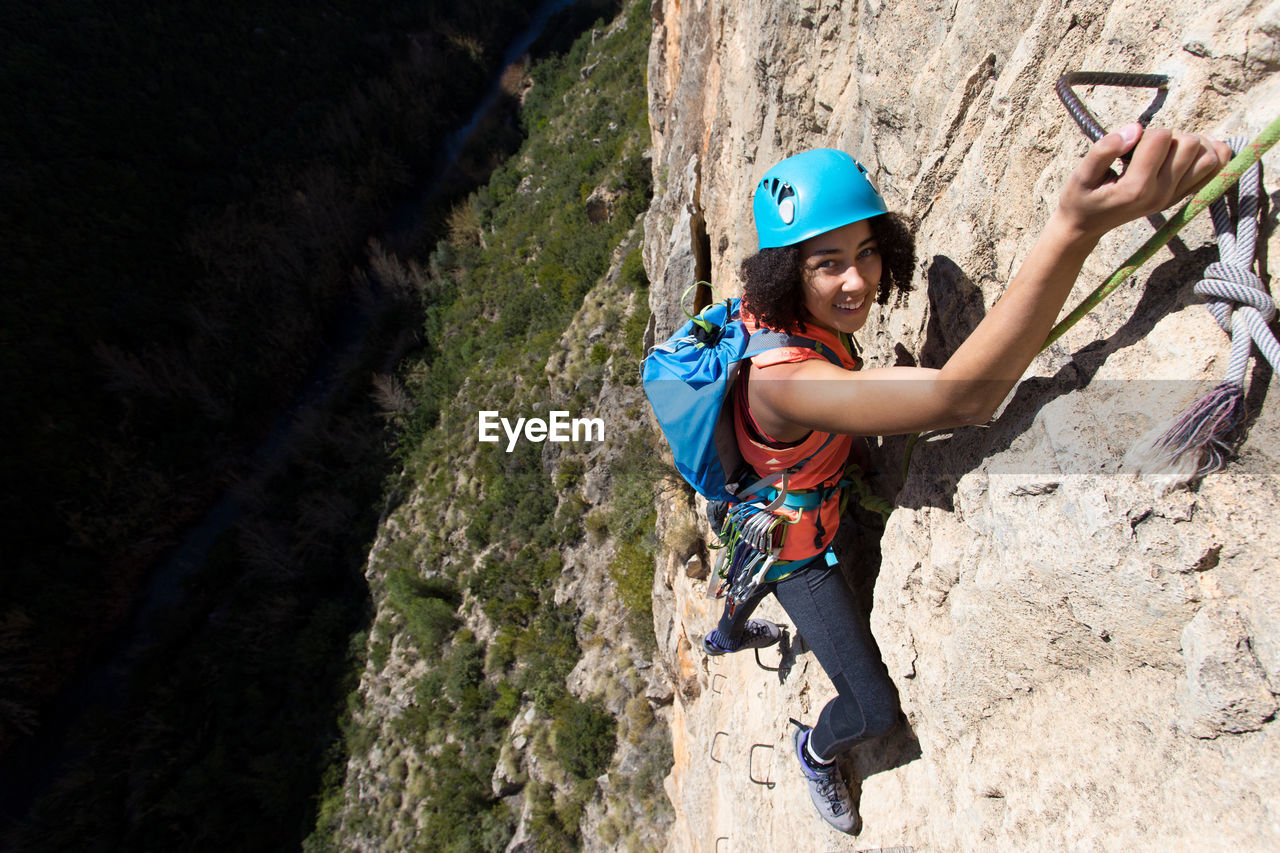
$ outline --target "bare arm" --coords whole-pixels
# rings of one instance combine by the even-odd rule
[[[753,411],[768,433],[789,441],[810,429],[865,435],[901,433],[986,422],[1029,366],[1050,331],[1090,252],[1106,232],[1127,221],[1164,209],[1210,180],[1231,157],[1227,146],[1200,136],[1153,129],[1144,132],[1134,123],[1095,142],[1069,178],[1056,209],[1018,273],[985,318],[940,369],[890,367],[851,372],[817,360],[753,370],[751,393]],[[1111,163],[1132,147],[1132,161],[1119,178],[1111,171]]]

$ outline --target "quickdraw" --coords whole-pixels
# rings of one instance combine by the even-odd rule
[[[787,492],[782,491],[767,506],[748,501],[729,508],[720,535],[722,552],[714,573],[722,581],[713,593],[716,598],[728,596],[727,606],[730,614],[757,589],[769,571],[777,561],[777,555],[785,536],[785,524],[793,523],[798,519],[780,511]]]
[[[761,488],[753,500],[733,505],[726,510],[717,535],[722,543],[711,547],[722,550],[713,574],[721,583],[708,585],[708,592],[715,598],[727,597],[728,612],[732,615],[739,604],[752,596],[779,561],[778,555],[786,540],[789,525],[798,523],[802,512],[818,510],[831,495],[838,491],[847,496],[846,488],[860,481],[860,471],[855,464],[851,469],[854,479],[842,478],[838,483],[817,488],[792,491],[787,490],[788,477],[784,477],[778,488]],[[822,550],[824,533],[820,521],[814,547]]]

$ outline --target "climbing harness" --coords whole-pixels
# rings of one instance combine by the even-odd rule
[[[870,492],[856,464],[848,464],[836,482],[809,489],[787,490],[787,476],[779,487],[764,489],[752,499],[725,508],[722,522],[716,527],[720,543],[710,546],[721,551],[712,574],[713,580],[707,587],[708,596],[715,598],[727,597],[727,611],[732,616],[738,605],[752,597],[761,584],[769,580],[770,570],[781,569],[786,573],[773,580],[777,580],[815,561],[824,560],[830,565],[835,558],[830,549],[825,547],[825,533],[820,518],[815,519],[816,527],[813,545],[821,551],[811,557],[784,563],[778,558],[791,524],[799,523],[802,512],[819,510],[832,495],[839,493],[841,497],[841,516],[850,493]],[[892,509],[891,503],[873,495],[864,495],[858,503],[866,509],[877,512],[886,520]]]
[[[820,517],[820,508],[833,494],[840,493],[842,516],[849,497],[857,496],[859,505],[887,519],[893,508],[891,503],[873,494],[855,463],[848,463],[836,482],[808,489],[789,490],[787,475],[779,486],[762,489],[752,499],[724,507],[716,507],[717,513],[711,520],[720,542],[710,546],[720,551],[707,592],[713,598],[727,597],[727,608],[730,615],[769,578],[771,570],[780,569],[789,574],[816,560],[834,558],[829,549],[824,549],[826,535]],[[815,519],[814,547],[821,550],[812,557],[783,563],[778,557],[791,525],[800,522],[801,512],[819,512]]]

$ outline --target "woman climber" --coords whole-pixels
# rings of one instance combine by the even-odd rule
[[[734,429],[742,455],[760,478],[801,465],[782,492],[766,488],[735,519],[746,529],[770,501],[773,515],[789,512],[788,523],[767,528],[787,535],[767,545],[772,559],[758,586],[730,597],[716,629],[703,638],[703,648],[711,655],[771,645],[780,638],[777,625],[749,617],[764,596],[772,591],[837,689],[811,728],[798,723],[792,740],[813,801],[825,821],[843,832],[858,832],[859,819],[835,760],[849,748],[888,732],[899,720],[896,693],[831,550],[840,517],[840,482],[856,437],[905,433],[987,422],[1041,348],[1089,253],[1109,229],[1165,208],[1210,180],[1230,159],[1229,147],[1201,136],[1140,127],[1136,122],[1097,140],[1074,169],[1043,232],[1003,295],[940,369],[893,367],[860,370],[848,336],[865,325],[873,297],[884,303],[892,289],[908,286],[914,262],[913,239],[899,218],[890,213],[860,164],[843,152],[819,148],[785,159],[768,171],[754,190],[753,210],[760,251],[742,262],[742,315],[747,327],[803,336],[806,344],[769,349],[744,363],[733,392]],[[1131,151],[1131,160],[1116,173],[1111,165]]]

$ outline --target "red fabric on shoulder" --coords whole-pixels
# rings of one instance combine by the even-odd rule
[[[820,488],[837,483],[843,473],[853,442],[851,435],[837,435],[827,443],[830,434],[812,431],[802,441],[786,444],[774,441],[759,428],[750,412],[749,381],[746,370],[733,391],[739,398],[734,410],[734,426],[739,448],[746,462],[761,476],[792,467],[814,454],[800,471],[790,477],[790,488],[794,490]],[[826,548],[834,538],[839,522],[839,491],[835,490],[818,509],[803,511],[795,524],[789,525],[778,557],[783,560],[797,560],[816,555]],[[821,352],[807,347],[781,347],[753,357],[750,362],[754,368],[766,368],[776,364],[800,362],[816,358],[827,360]],[[843,367],[852,371],[861,364],[835,333],[811,325],[802,335],[826,345],[839,356]],[[744,310],[743,321],[752,332],[764,327]]]

